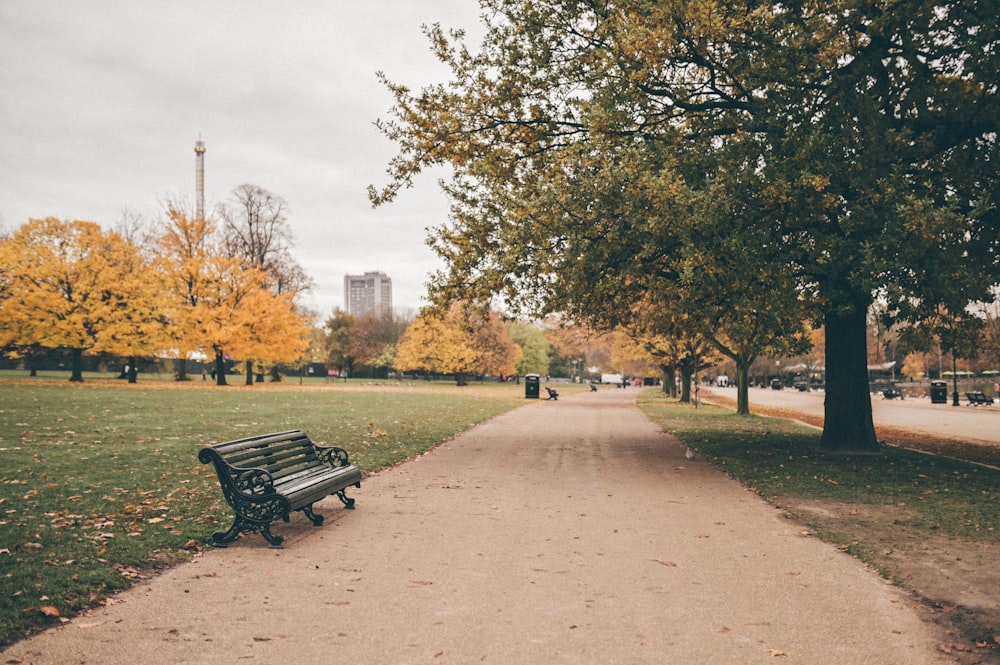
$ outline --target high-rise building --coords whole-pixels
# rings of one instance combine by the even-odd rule
[[[348,313],[357,316],[372,314],[380,316],[389,316],[392,312],[392,288],[391,279],[383,272],[367,272],[362,275],[344,275],[344,290],[345,308]]]

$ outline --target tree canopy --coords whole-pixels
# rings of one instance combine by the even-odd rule
[[[451,220],[434,231],[431,243],[448,265],[434,280],[433,294],[437,299],[502,297],[507,304],[537,313],[556,311],[601,325],[628,324],[652,303],[672,315],[647,319],[678,322],[722,348],[741,338],[746,356],[804,334],[804,321],[825,325],[827,392],[823,448],[830,450],[877,449],[868,393],[865,327],[869,307],[878,297],[896,323],[918,326],[949,311],[957,322],[967,303],[983,300],[1000,277],[997,152],[998,0],[975,3],[873,0],[795,3],[635,0],[615,4],[596,0],[480,0],[487,32],[478,50],[436,25],[427,31],[434,51],[451,70],[450,81],[416,91],[386,80],[397,102],[381,128],[399,147],[387,187],[369,192],[376,205],[390,201],[426,166],[449,164],[454,175],[444,185],[452,203]]]
[[[116,232],[104,232],[97,223],[46,218],[28,221],[0,244],[0,253],[4,290],[0,305],[0,347],[68,348],[72,353],[71,381],[82,381],[81,355],[84,351],[105,352],[128,356],[139,354],[140,349],[164,339],[164,312],[159,298],[161,277],[144,258],[142,252]]]
[[[215,241],[213,222],[203,219],[192,219],[175,208],[170,208],[160,242],[162,270],[167,280],[166,302],[170,311],[172,340],[182,359],[196,352],[215,358],[217,383],[225,384],[224,360],[226,355],[246,360],[249,371],[251,361],[287,362],[297,359],[309,344],[309,321],[299,313],[294,301],[294,293],[276,293],[275,276],[243,255],[232,255]]]
[[[458,385],[465,385],[468,375],[511,374],[522,357],[521,349],[513,342],[503,322],[496,313],[464,307],[461,303],[455,303],[445,311],[426,309],[409,325],[399,342],[395,362],[398,369],[405,371],[419,370],[434,373],[455,374]]]

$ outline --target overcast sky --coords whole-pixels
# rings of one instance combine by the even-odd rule
[[[195,140],[205,141],[205,210],[209,212],[243,182],[258,185],[287,201],[296,255],[317,286],[306,301],[324,317],[343,304],[343,275],[382,269],[392,278],[395,306],[419,307],[427,274],[442,265],[425,243],[426,229],[445,220],[448,208],[432,174],[389,206],[372,210],[365,187],[386,183],[385,166],[396,150],[372,125],[377,118],[386,117],[393,100],[376,78],[377,70],[413,88],[446,79],[447,73],[430,52],[420,25],[438,23],[479,33],[477,0],[343,0],[271,2],[241,0],[125,1],[3,0],[0,9],[0,226],[9,233],[31,218],[53,217],[94,221],[112,228],[128,210],[150,221],[160,220],[166,198],[195,202]]]

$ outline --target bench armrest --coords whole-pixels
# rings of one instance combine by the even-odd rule
[[[348,453],[344,449],[334,446],[325,446],[314,443],[317,456],[326,464],[334,468],[348,466],[350,465]]]
[[[199,453],[199,460],[203,463],[213,463],[217,475],[224,490],[231,489],[250,497],[274,493],[273,478],[269,472],[259,468],[238,467],[230,464],[216,451],[210,447],[205,447]]]

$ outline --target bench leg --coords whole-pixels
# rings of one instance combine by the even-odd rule
[[[270,522],[262,525],[250,522],[237,516],[232,525],[227,531],[218,531],[213,534],[212,539],[212,547],[223,548],[227,547],[229,543],[233,542],[243,531],[259,531],[271,547],[280,547],[283,541],[283,537],[274,535],[270,531]]]
[[[284,539],[282,536],[273,535],[270,531],[270,523],[260,526],[259,531],[272,548],[280,548]]]
[[[323,524],[324,520],[324,516],[319,514],[315,513],[312,508],[312,504],[309,504],[301,509],[305,515],[315,526],[319,526]]]
[[[342,489],[336,493],[338,497],[344,504],[346,509],[354,509],[355,500],[352,498],[346,496],[345,490]]]
[[[211,543],[213,547],[222,548],[227,547],[229,543],[233,542],[242,532],[249,531],[258,531],[272,547],[280,547],[283,541],[283,537],[274,535],[270,531],[270,522],[262,525],[250,522],[237,516],[232,525],[227,531],[218,531],[213,534]]]

